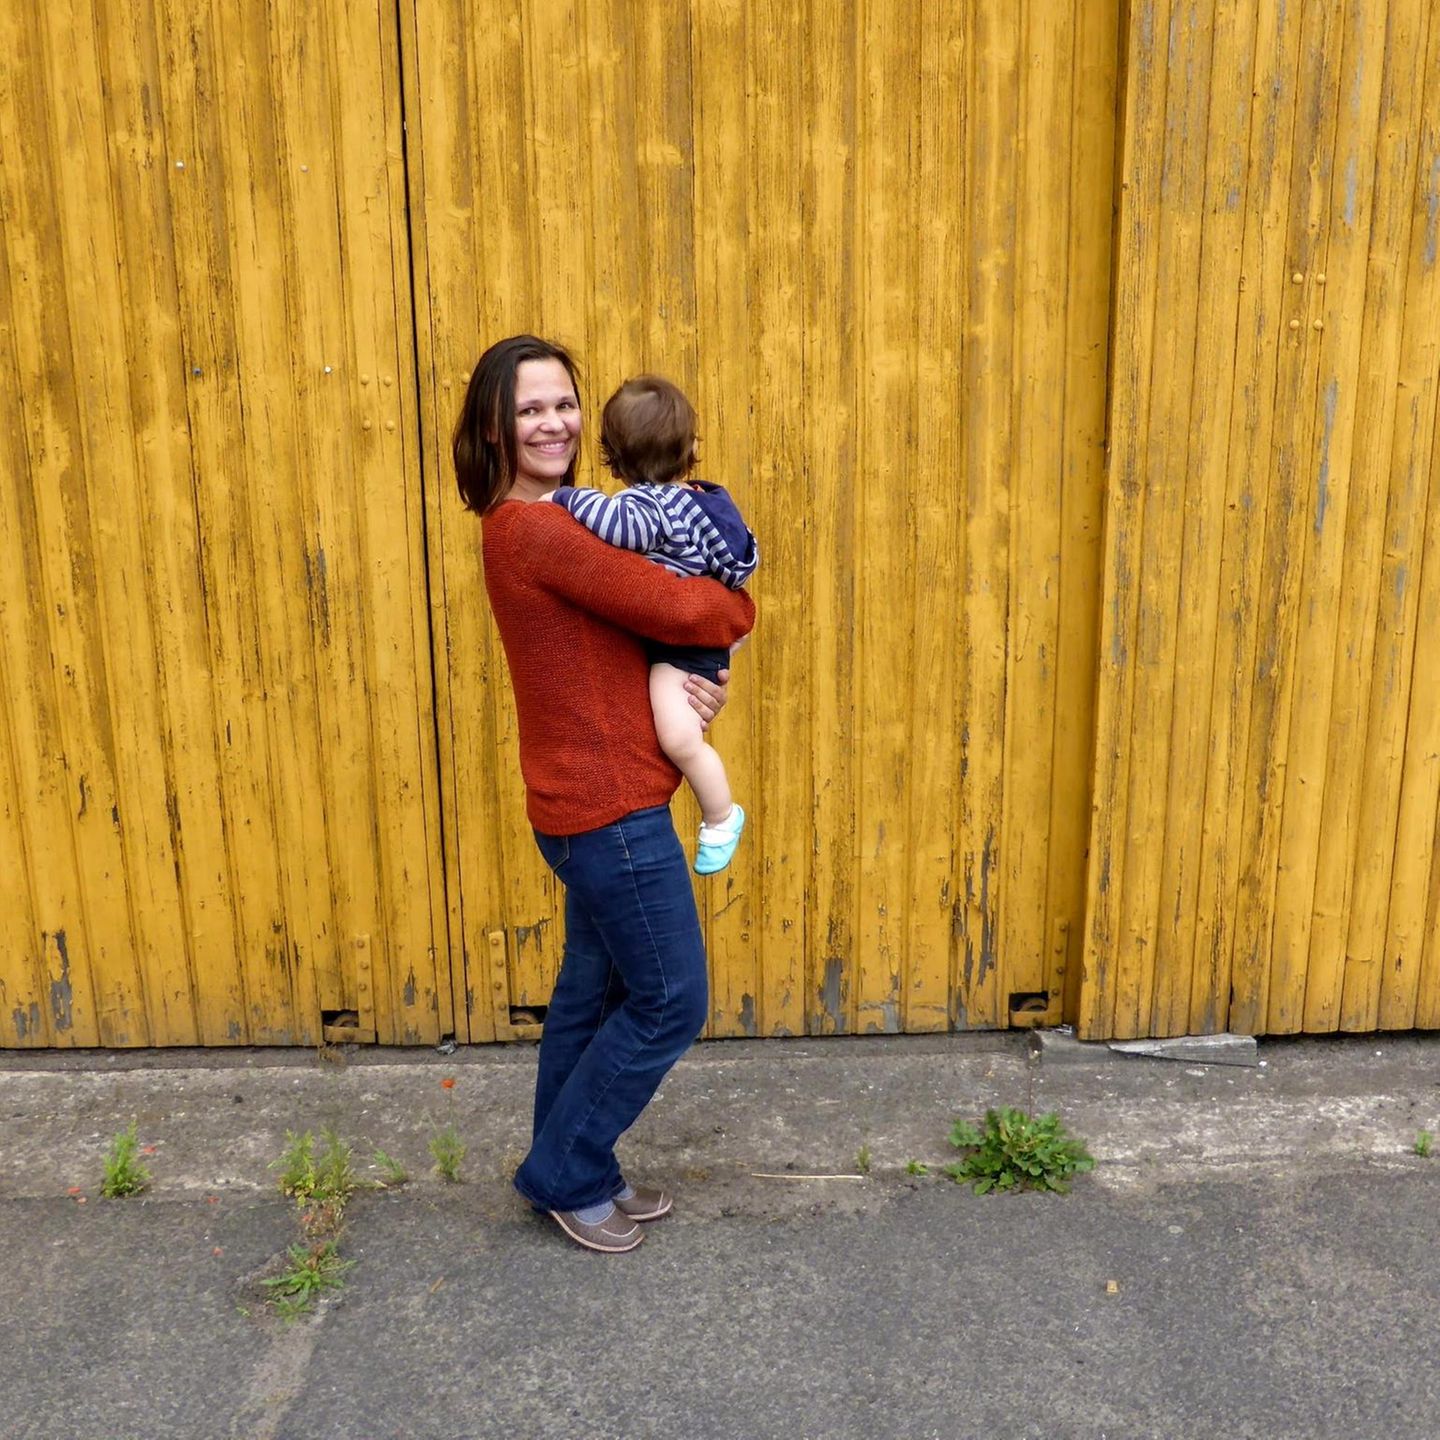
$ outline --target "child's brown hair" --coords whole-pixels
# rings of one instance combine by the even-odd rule
[[[660,484],[683,478],[694,465],[696,440],[696,413],[681,390],[663,377],[645,374],[626,380],[606,403],[602,415],[600,450],[602,461],[613,474],[627,484],[645,483]]]

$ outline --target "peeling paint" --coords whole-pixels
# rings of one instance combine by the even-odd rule
[[[533,938],[537,949],[543,945],[545,927],[552,923],[551,918],[544,918],[530,926],[520,925],[516,926],[514,931],[517,951],[523,948],[527,942]]]
[[[1437,241],[1440,237],[1440,154],[1431,161],[1425,197],[1427,215],[1423,259],[1424,269],[1433,268],[1437,253]]]
[[[839,1029],[843,1029],[843,1010],[842,987],[843,963],[839,957],[831,956],[826,959],[825,964],[824,978],[820,987],[818,996],[821,1007],[827,1018]]]
[[[976,982],[983,983],[988,974],[996,968],[998,917],[990,895],[990,882],[997,860],[995,849],[995,831],[993,824],[987,828],[981,862],[981,883],[980,900],[982,928],[979,969]]]
[[[1321,446],[1321,461],[1319,469],[1317,503],[1314,530],[1318,539],[1322,534],[1329,501],[1330,453],[1336,417],[1339,383],[1338,377],[1332,377],[1327,383],[1324,396],[1324,419]]]
[[[415,973],[412,966],[408,973],[402,993],[403,1004],[407,1007],[413,1007],[416,1002],[417,989]]]
[[[227,1026],[227,1038],[238,1043],[243,1037],[243,1032],[242,1027],[239,1021],[232,1019]]]
[[[38,1003],[32,1002],[28,1007],[17,1006],[12,1013],[13,1024],[17,1038],[23,1041],[29,1034],[38,1034],[41,1026],[41,1015]]]
[[[59,1032],[71,1029],[73,1024],[73,991],[70,979],[70,963],[66,933],[61,929],[54,932],[53,937],[61,962],[60,978],[52,982],[50,988],[51,1011],[55,1027]]]
[[[742,996],[739,1018],[739,1022],[746,1035],[753,1038],[757,1033],[756,1010],[754,996],[747,993]]]

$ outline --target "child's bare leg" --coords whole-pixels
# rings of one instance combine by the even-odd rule
[[[717,752],[704,739],[700,716],[690,705],[685,683],[685,671],[664,663],[656,663],[650,670],[650,695],[657,734],[662,750],[682,772],[699,801],[704,822],[710,825],[721,824],[731,812],[732,798],[724,766]]]

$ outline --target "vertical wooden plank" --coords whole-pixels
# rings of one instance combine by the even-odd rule
[[[347,402],[349,286],[341,248],[340,190],[344,156],[337,153],[338,105],[333,27],[325,8],[286,2],[269,12],[282,256],[287,282],[291,401],[296,430],[296,528],[284,541],[280,582],[295,609],[302,600],[309,615],[308,638],[291,630],[296,649],[308,642],[313,655],[314,692],[302,702],[306,712],[313,703],[319,734],[320,768],[295,778],[304,801],[322,806],[328,849],[294,858],[290,886],[330,894],[334,928],[327,945],[292,958],[297,1012],[354,1007],[356,1000],[353,958],[356,938],[367,935],[383,954],[390,948],[376,903],[376,796],[368,739],[370,725],[360,581],[364,561],[349,481],[354,472],[353,423]],[[377,1027],[385,1040],[400,1040],[398,976],[375,986]],[[347,124],[362,127],[368,104],[362,77],[356,77],[356,117]]]
[[[1055,967],[1049,988],[1061,991],[1063,1020],[1073,1023],[1078,1015],[1084,930],[1087,843],[1089,834],[1096,690],[1095,679],[1100,630],[1105,464],[1106,397],[1109,356],[1119,21],[1119,8],[1105,0],[1078,0],[1072,73],[1074,92],[1067,146],[1070,159],[1070,226],[1067,234],[1064,445],[1061,515],[1051,843],[1045,915]]]
[[[1329,708],[1329,736],[1305,984],[1304,1029],[1326,1031],[1337,1029],[1354,880],[1368,705],[1374,654],[1390,460],[1399,391],[1397,387],[1414,199],[1417,147],[1413,141],[1424,90],[1424,57],[1437,38],[1428,7],[1405,0],[1392,0],[1384,55],[1361,349],[1357,362],[1355,412],[1363,421],[1362,441],[1351,453],[1344,555],[1336,621],[1338,635]]]
[[[1180,967],[1158,965],[1163,863],[1173,801],[1182,815],[1191,798],[1172,785],[1172,734],[1179,626],[1178,610],[1185,559],[1182,544],[1191,480],[1188,458],[1201,290],[1199,285],[1210,89],[1193,77],[1210,73],[1213,6],[1193,0],[1178,0],[1170,12],[1167,35],[1167,96],[1158,140],[1162,148],[1155,244],[1157,249],[1155,334],[1164,338],[1155,347],[1143,474],[1143,528],[1134,647],[1135,680],[1129,744],[1132,754],[1120,926],[1121,967],[1115,1029],[1121,1035],[1155,1034],[1160,1014],[1169,1019]]]
[[[1025,5],[1020,63],[1019,190],[1017,198],[1017,311],[1013,356],[1015,428],[1009,562],[1012,573],[1006,664],[1004,865],[1000,941],[1006,960],[1005,992],[1037,997],[1009,1015],[1011,1023],[1039,1024],[1059,1021],[1061,994],[1050,989],[1055,957],[1044,902],[1051,858],[1062,505],[1057,503],[1064,490],[1066,272],[1071,215],[1069,139],[1076,7],[1032,2]]]
[[[185,390],[185,373],[170,200],[159,49],[162,40],[155,12],[97,10],[102,29],[104,87],[113,104],[111,168],[124,315],[129,403],[134,424],[135,478],[108,502],[123,514],[134,496],[133,541],[146,560],[138,572],[147,579],[146,609],[154,617],[153,650],[160,686],[156,729],[162,740],[169,841],[183,905],[184,945],[168,937],[177,960],[189,959],[188,989],[195,1004],[195,1023],[158,1038],[161,1043],[231,1044],[244,1032],[244,1005],[225,840],[215,710],[209,676],[210,653]]]
[[[805,76],[804,189],[806,213],[813,216],[803,238],[804,374],[808,403],[803,418],[807,495],[812,496],[808,636],[811,679],[805,693],[813,770],[806,989],[806,1029],[811,1034],[837,1034],[853,1029],[855,990],[851,965],[856,946],[855,889],[857,782],[855,637],[857,556],[855,511],[858,458],[854,430],[860,345],[856,327],[858,197],[853,157],[858,144],[856,32],[848,13],[824,0],[806,0],[805,13],[810,59]]]
[[[5,939],[14,967],[7,966],[6,1013],[0,1010],[0,1033],[8,1044],[94,1045],[99,1036],[90,975],[78,859],[71,827],[72,786],[65,769],[61,682],[70,680],[52,666],[51,617],[64,624],[63,598],[57,603],[47,585],[36,498],[39,454],[53,456],[40,415],[55,406],[47,375],[69,376],[54,343],[65,305],[53,259],[58,250],[57,223],[49,201],[49,152],[37,127],[20,123],[20,115],[38,113],[42,70],[31,27],[14,36],[0,16],[0,318],[0,456],[11,482],[0,486],[0,714],[7,746],[6,815],[13,803],[14,824],[6,824]]]
[[[794,396],[805,391],[802,232],[800,201],[803,71],[806,48],[802,10],[781,0],[756,0],[750,17],[748,151],[751,268],[755,285],[748,346],[759,380],[752,393],[752,463],[748,475],[714,475],[734,486],[762,546],[762,567],[751,587],[761,611],[756,640],[737,655],[736,676],[757,719],[753,792],[742,800],[753,827],[744,838],[757,892],[750,942],[759,960],[752,1022],[741,1029],[767,1036],[805,1033],[806,878],[814,791],[805,728],[795,724],[795,706],[806,685],[805,628],[809,620],[805,562],[814,514]],[[716,740],[724,749],[727,731],[722,727]]]
[[[1125,70],[1128,79],[1123,126],[1110,433],[1111,456],[1104,543],[1105,573],[1096,733],[1096,779],[1087,892],[1088,917],[1079,1028],[1087,1037],[1130,1034],[1139,1010],[1139,960],[1124,925],[1130,768],[1135,761],[1129,741],[1140,658],[1137,652],[1146,492],[1145,472],[1150,416],[1150,373],[1155,347],[1159,243],[1152,224],[1160,203],[1164,146],[1155,142],[1163,133],[1168,75],[1166,43],[1171,13],[1167,0],[1141,0],[1131,10]]]
[[[632,18],[627,0],[585,0],[580,33],[571,40],[581,49],[586,102],[582,118],[586,172],[570,221],[572,229],[587,228],[592,251],[586,296],[588,313],[586,361],[595,380],[597,406],[625,377],[640,370],[643,290],[640,277],[641,218],[639,204],[637,131],[640,124],[640,97],[634,86],[630,62]],[[675,358],[661,352],[654,363],[661,373],[682,382]],[[648,26],[642,12],[640,26]]]
[[[24,789],[20,781],[10,719],[11,691],[5,647],[0,646],[0,852],[7,860],[0,872],[0,1033],[0,1048],[37,1048],[55,1044],[45,993],[43,962],[31,898],[32,870],[23,824]],[[13,378],[13,367],[0,357],[0,380]],[[8,528],[0,520],[0,541],[9,542]],[[6,445],[6,459],[14,459],[14,442]],[[19,419],[4,414],[10,407],[0,400],[0,417]],[[22,464],[9,472],[19,478],[27,468]],[[0,279],[0,303],[5,299],[7,285]],[[10,548],[0,548],[0,553],[11,559]],[[0,598],[0,610],[9,603]]]
[[[434,738],[417,456],[409,439],[414,419],[414,357],[398,74],[390,5],[346,8],[335,35],[337,73],[354,97],[335,133],[341,155],[339,209],[349,323],[347,385],[353,449],[347,473],[358,517],[357,582],[371,723],[366,739],[375,786],[382,931],[387,943],[378,958],[388,980],[394,1017],[389,1037],[403,1043],[432,1042],[454,1031],[449,976],[437,971],[436,925],[442,913],[440,838],[427,807],[427,769]]]
[[[698,379],[695,259],[691,23],[655,23],[649,11],[641,11],[643,18],[629,23],[629,64],[635,96],[635,124],[637,232],[629,239],[635,254],[635,282],[642,298],[640,366],[674,374],[690,394]],[[747,683],[746,666],[742,663],[741,684]]]
[[[750,308],[758,285],[746,250],[751,221],[746,63],[736,63],[751,43],[751,17],[745,6],[703,7],[694,14],[692,36],[696,297],[700,314],[698,403],[707,472],[737,487],[742,507],[747,496],[742,478],[751,473],[750,394]],[[759,874],[754,847],[746,843],[730,867],[698,890],[711,967],[711,1035],[754,1034],[760,973],[751,939],[759,920]],[[721,745],[733,792],[740,798],[757,795],[754,730],[758,712],[743,688],[715,738]],[[686,796],[677,809],[677,824],[690,854],[695,811]]]
[[[66,155],[57,180],[61,243],[72,322],[71,334],[87,390],[77,429],[94,554],[97,646],[103,653],[108,760],[113,769],[112,814],[128,902],[132,950],[122,967],[137,972],[134,999],[145,1007],[139,1033],[127,1043],[176,1043],[193,1038],[193,1024],[168,810],[172,804],[155,740],[159,728],[154,651],[146,579],[150,556],[138,534],[133,436],[129,421],[123,318],[117,286],[100,280],[118,275],[120,269],[110,191],[109,115],[93,12],[51,7],[46,16],[59,26],[69,53],[62,63],[59,35],[49,32],[47,56],[54,75],[63,62],[75,77],[75,89],[49,86]]]
[[[1303,1027],[1311,922],[1315,907],[1330,710],[1333,688],[1355,425],[1358,370],[1366,318],[1365,296],[1386,22],[1383,9],[1351,1],[1345,14],[1341,87],[1321,251],[1304,286],[1309,303],[1303,322],[1319,355],[1311,442],[1299,472],[1309,519],[1304,535],[1304,586],[1293,665],[1295,691],[1285,757],[1284,796],[1268,1005],[1264,1026],[1269,1033],[1290,1033]]]
[[[1411,689],[1416,675],[1417,625],[1422,587],[1427,506],[1435,503],[1430,491],[1440,378],[1440,268],[1436,258],[1440,203],[1440,142],[1437,138],[1434,105],[1422,102],[1412,227],[1397,385],[1399,392],[1392,450],[1359,825],[1352,907],[1346,941],[1339,1027],[1345,1030],[1374,1030],[1379,1020],[1388,911],[1398,854],[1397,835],[1405,774],[1406,727],[1414,705],[1434,706],[1434,696]],[[1435,61],[1437,25],[1432,17],[1424,96],[1440,94]],[[1432,823],[1433,811],[1418,823]]]
[[[1311,515],[1304,471],[1312,440],[1319,353],[1305,282],[1324,262],[1323,213],[1328,201],[1343,46],[1343,16],[1334,0],[1304,10],[1295,73],[1297,81],[1296,120],[1284,163],[1290,178],[1285,250],[1289,279],[1270,296],[1284,328],[1274,376],[1272,462],[1257,610],[1259,630],[1248,748],[1242,790],[1244,805],[1239,836],[1243,865],[1236,911],[1231,1027],[1245,1034],[1264,1031],[1270,977],[1289,728],[1295,681],[1297,632],[1305,566],[1304,534]]]
[[[927,6],[920,15],[915,173],[915,224],[918,241],[915,388],[917,427],[913,482],[914,510],[910,627],[914,653],[911,693],[909,817],[903,842],[910,851],[909,889],[906,898],[906,965],[902,995],[902,1028],[908,1032],[945,1030],[949,1026],[954,950],[956,824],[960,810],[958,634],[963,531],[954,478],[960,467],[959,407],[952,405],[964,337],[961,168],[966,120],[964,109],[965,24],[958,10]]]
[[[0,692],[0,854],[6,858],[0,876],[0,1047],[49,1047],[63,1042],[53,1023],[48,998],[41,931],[36,916],[37,879],[26,819],[43,818],[39,801],[43,774],[32,735],[41,716],[53,726],[54,697],[48,666],[41,667],[36,644],[49,603],[39,591],[36,536],[22,527],[21,495],[28,511],[31,464],[26,447],[21,384],[16,355],[17,312],[12,305],[10,273],[12,238],[6,218],[21,208],[12,202],[7,181],[14,171],[0,171],[0,472],[13,479],[0,488]],[[0,97],[14,90],[8,71],[14,55],[0,55]],[[63,815],[61,832],[49,840],[52,853],[70,839]],[[0,124],[9,120],[0,98]],[[60,879],[58,864],[51,886]]]
[[[477,758],[493,744],[492,703],[488,688],[465,681],[489,667],[493,628],[488,626],[479,558],[478,521],[464,512],[456,495],[449,443],[468,372],[489,333],[488,297],[477,251],[479,196],[498,196],[512,169],[502,164],[494,176],[477,173],[488,142],[504,142],[504,112],[497,107],[493,125],[473,124],[482,62],[503,45],[508,25],[501,22],[471,30],[463,0],[447,5],[401,5],[406,127],[410,159],[410,213],[420,363],[422,456],[436,714],[441,834],[446,866],[447,916],[457,1037],[479,1042],[495,1039],[488,936],[502,924],[497,866],[471,863],[468,828],[461,830],[461,809],[479,837],[490,832],[496,793],[494,777]],[[446,75],[443,105],[429,76]],[[523,289],[524,273],[511,271],[513,288]],[[476,731],[482,738],[475,746],[465,742]],[[496,213],[510,214],[502,199]]]
[[[919,32],[919,9],[911,3],[858,6],[861,68],[857,163],[862,207],[859,233],[861,396],[857,417],[857,518],[866,543],[855,555],[859,617],[857,686],[860,769],[856,1029],[862,1033],[899,1031],[907,945],[909,751],[915,675],[912,655],[892,617],[910,614],[915,583],[909,538],[916,528],[916,447],[918,420],[914,334],[919,274],[912,156],[916,148],[915,68],[906,41]]]
[[[1419,140],[1412,148],[1418,184],[1412,179],[1414,199],[1406,305],[1419,307],[1414,338],[1416,349],[1406,355],[1405,408],[1411,406],[1411,375],[1418,373],[1421,392],[1428,390],[1432,429],[1428,439],[1429,473],[1425,531],[1416,579],[1415,634],[1407,730],[1377,1018],[1380,1029],[1440,1026],[1440,1000],[1433,955],[1427,960],[1427,933],[1433,935],[1437,878],[1437,811],[1440,805],[1440,692],[1440,482],[1440,409],[1434,397],[1440,358],[1435,336],[1437,252],[1440,248],[1440,128],[1435,103],[1440,94],[1440,26],[1431,13],[1415,99],[1420,108],[1410,128]],[[1414,41],[1402,34],[1394,39],[1397,47]]]
[[[1011,6],[981,6],[968,12],[972,38],[967,50],[967,193],[982,197],[968,212],[967,341],[962,357],[963,406],[962,463],[965,540],[961,724],[962,798],[957,866],[962,893],[958,918],[960,953],[954,1020],[957,1029],[1004,1025],[1008,1017],[999,972],[1000,870],[1003,851],[1005,676],[1008,639],[1013,373],[1016,214],[1013,157],[1019,105],[1019,11]]]
[[[1184,483],[1188,491],[1175,571],[1174,699],[1154,963],[1157,984],[1150,1019],[1155,1033],[1180,1034],[1190,1029],[1194,974],[1195,903],[1205,803],[1205,779],[1214,693],[1222,541],[1225,523],[1232,394],[1228,379],[1235,363],[1246,189],[1246,155],[1251,123],[1255,6],[1223,0],[1215,6],[1207,73],[1209,96],[1202,194],[1192,197],[1200,225],[1193,372],[1197,378],[1188,400],[1188,437],[1175,439],[1186,451]],[[1202,377],[1226,377],[1215,386]]]
[[[329,886],[311,886],[310,870],[328,867],[328,833],[312,786],[323,771],[315,710],[315,671],[311,640],[312,587],[305,583],[305,538],[311,531],[295,467],[305,448],[299,430],[290,308],[295,296],[295,246],[285,213],[274,56],[267,14],[217,7],[205,16],[171,13],[167,24],[168,108],[180,122],[170,153],[189,155],[174,192],[178,245],[195,260],[181,273],[181,310],[193,367],[189,401],[197,469],[206,479],[197,496],[202,533],[209,537],[206,578],[230,803],[229,832],[245,936],[243,957],[251,1043],[317,1043],[320,1000],[314,963],[337,959]],[[228,174],[246,174],[245,203],[222,203]]]
[[[1299,26],[1296,11],[1265,5],[1256,25],[1251,109],[1235,359],[1230,376],[1229,472],[1220,566],[1220,608],[1201,841],[1190,1017],[1190,1027],[1204,1034],[1245,1022],[1230,1012],[1235,951],[1235,916],[1241,872],[1251,861],[1239,835],[1248,792],[1242,780],[1248,747],[1259,628],[1274,622],[1258,600],[1269,497],[1268,468],[1252,465],[1250,457],[1268,455],[1271,442],[1276,356],[1282,335],[1288,335],[1289,274],[1287,245],[1282,240],[1289,195],[1289,145],[1295,107]]]
[[[16,217],[16,229],[45,237],[26,260],[26,285],[11,288],[19,305],[36,304],[17,332],[24,386],[35,399],[26,409],[31,456],[46,456],[31,478],[34,532],[38,533],[50,631],[48,661],[58,675],[57,781],[71,815],[77,887],[74,901],[61,912],[40,906],[58,1029],[71,1029],[74,997],[87,971],[99,1042],[108,1046],[144,1044],[149,1037],[148,1015],[131,911],[120,805],[123,800],[106,652],[107,630],[98,569],[105,535],[97,533],[90,510],[89,472],[95,462],[96,436],[114,420],[105,358],[92,348],[103,342],[88,326],[96,281],[84,226],[85,163],[102,141],[82,100],[52,82],[69,50],[62,39],[64,17],[51,13],[26,36],[11,35],[20,56],[16,78],[30,93],[16,96],[26,118],[18,122],[26,149],[20,174],[32,177],[31,196],[54,202],[32,230],[28,196]],[[94,64],[93,48],[79,64]],[[76,159],[61,163],[71,145]]]

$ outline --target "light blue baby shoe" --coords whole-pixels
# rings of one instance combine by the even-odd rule
[[[708,875],[720,871],[729,864],[734,854],[745,825],[746,816],[740,805],[734,804],[726,820],[715,826],[702,824],[699,831],[699,841],[694,869],[697,874]]]

